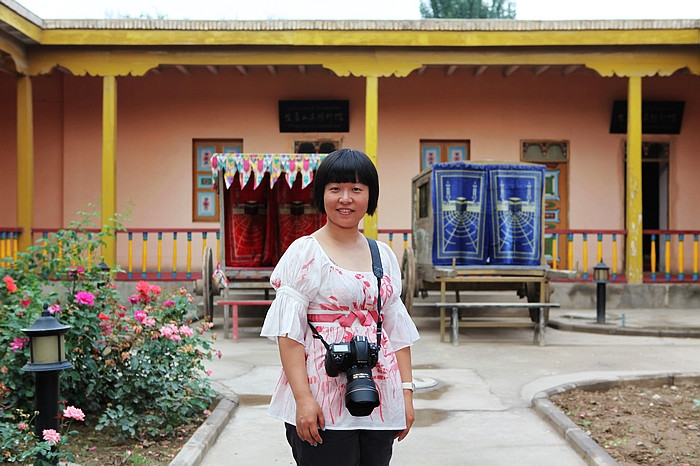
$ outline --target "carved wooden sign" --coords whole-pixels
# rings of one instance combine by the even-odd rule
[[[642,133],[647,134],[679,134],[680,132],[684,107],[684,101],[642,101]],[[627,133],[627,100],[618,100],[613,102],[613,108],[610,129],[610,133],[615,134]]]
[[[280,132],[349,132],[349,100],[279,100],[279,120]]]

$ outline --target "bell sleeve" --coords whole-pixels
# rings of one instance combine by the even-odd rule
[[[411,345],[419,338],[419,334],[413,321],[401,300],[401,276],[400,267],[393,251],[386,243],[378,243],[380,247],[384,277],[382,281],[382,309],[383,329],[392,345],[395,351]],[[386,295],[388,299],[384,302]]]
[[[276,341],[277,337],[286,336],[304,345],[304,336],[308,329],[307,318],[307,311],[310,300],[314,298],[318,292],[321,278],[319,260],[315,251],[316,245],[313,238],[307,236],[298,239],[291,244],[276,266],[270,278],[270,283],[277,293],[267,313],[262,327],[261,336],[269,338]]]

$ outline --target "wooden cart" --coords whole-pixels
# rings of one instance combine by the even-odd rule
[[[414,297],[421,295],[425,298],[429,290],[440,290],[440,300],[434,305],[439,309],[441,341],[445,340],[446,329],[450,329],[453,343],[457,344],[459,327],[498,327],[503,326],[534,327],[534,342],[544,346],[544,329],[547,323],[550,308],[560,306],[549,301],[551,293],[550,279],[555,276],[570,276],[571,271],[553,271],[546,263],[544,257],[544,175],[533,179],[542,180],[532,187],[532,199],[497,199],[499,193],[491,192],[493,198],[492,207],[499,209],[516,209],[517,215],[527,212],[533,225],[533,236],[527,239],[536,253],[537,263],[525,265],[511,264],[492,264],[489,260],[475,265],[467,264],[458,265],[456,257],[450,264],[435,265],[433,246],[435,240],[447,245],[450,240],[444,230],[435,235],[435,214],[433,205],[436,190],[432,167],[412,179],[412,247],[405,251],[402,262],[402,298],[408,309],[412,307]],[[446,219],[448,214],[456,220],[449,225],[456,231],[456,225],[470,215],[477,216],[487,208],[487,187],[477,193],[475,183],[468,194],[447,192],[446,197],[452,195],[451,204],[444,207],[450,212],[440,212]],[[506,302],[498,301],[483,302],[477,295],[484,291],[514,291],[513,299]],[[469,164],[490,169],[500,167],[496,162],[469,162]],[[466,309],[481,311],[481,316],[468,318],[463,315]],[[528,311],[523,319],[513,315],[513,310]],[[507,164],[519,168],[525,168],[535,166],[530,164]],[[454,301],[448,300],[448,292],[454,295]],[[470,234],[462,226],[463,235]],[[461,262],[472,262],[468,257]],[[452,310],[448,316],[446,309]]]
[[[209,319],[213,318],[215,296],[224,295],[217,303],[224,307],[225,338],[229,335],[229,317],[234,321],[233,336],[237,337],[236,324],[238,306],[269,306],[273,289],[269,282],[274,266],[291,242],[303,235],[310,234],[324,224],[324,216],[317,211],[313,199],[313,174],[325,154],[253,154],[228,153],[212,155],[212,178],[219,197],[220,243],[218,254],[208,247],[204,249],[202,264],[202,281],[196,285],[203,295],[204,313]],[[246,292],[259,292],[260,297],[242,296]]]

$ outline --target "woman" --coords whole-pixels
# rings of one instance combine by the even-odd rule
[[[378,243],[383,271],[381,286],[381,305],[382,337],[377,364],[372,370],[372,378],[379,393],[380,404],[367,416],[354,416],[345,408],[346,373],[331,377],[326,372],[324,361],[327,349],[310,328],[311,324],[328,344],[347,342],[358,336],[364,336],[373,344],[377,339],[377,279],[373,273],[369,244],[357,227],[366,214],[373,214],[377,206],[379,185],[377,171],[370,159],[361,151],[342,149],[328,155],[320,165],[314,180],[315,205],[327,216],[327,223],[311,235],[298,238],[286,251],[271,276],[271,283],[277,293],[265,319],[261,335],[277,340],[282,364],[282,373],[272,396],[269,414],[285,422],[287,438],[298,465],[388,465],[391,457],[393,441],[405,439],[415,418],[412,399],[413,391],[410,347],[418,337],[418,333],[400,298],[400,270],[395,255],[385,243]]]

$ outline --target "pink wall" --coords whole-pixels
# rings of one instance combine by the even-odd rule
[[[428,70],[422,75],[413,74],[407,79],[392,78],[380,81],[380,172],[393,174],[383,179],[382,202],[403,208],[380,210],[380,226],[403,228],[410,225],[410,192],[410,180],[419,170],[419,139],[471,139],[471,159],[519,160],[519,142],[523,139],[563,139],[570,141],[569,182],[570,207],[569,212],[570,228],[589,229],[624,229],[624,183],[623,134],[609,134],[612,101],[627,99],[627,78],[603,78],[590,71],[578,73],[565,77],[553,69],[537,77],[525,69],[505,78],[499,70],[493,69],[478,77],[465,70],[447,77],[442,70]],[[700,145],[700,80],[699,76],[684,75],[671,78],[651,78],[643,80],[644,100],[684,100],[686,104],[681,136],[644,135],[644,140],[671,142],[670,205],[670,228],[700,228],[700,217],[686,214],[698,209],[692,203],[700,193],[700,184],[690,180],[700,167],[697,149]],[[387,190],[387,178],[392,187]]]
[[[64,187],[69,186],[65,182],[64,157],[63,143],[64,137],[64,120],[63,107],[64,103],[63,88],[63,74],[54,77],[41,77],[33,78],[34,125],[35,137],[34,155],[35,161],[35,209],[34,226],[40,228],[54,228],[65,225],[65,216]],[[47,208],[37,208],[45,204]],[[72,215],[76,211],[72,210],[68,212]]]
[[[329,72],[311,69],[307,75],[300,75],[296,69],[281,69],[275,77],[266,70],[258,69],[244,76],[234,70],[226,70],[215,76],[205,70],[195,70],[187,77],[173,70],[143,78],[119,78],[118,149],[118,206],[133,202],[133,225],[140,227],[159,225],[184,227],[192,225],[192,140],[207,138],[243,138],[245,152],[292,152],[294,140],[300,138],[300,134],[280,133],[278,129],[278,99],[350,99],[350,134],[338,134],[346,146],[362,147],[364,143],[364,80],[353,78],[343,79],[343,89],[337,84],[338,78],[329,80]],[[210,223],[199,223],[201,227],[216,226]],[[166,197],[163,191],[168,186]]]
[[[700,213],[697,200],[700,199],[700,183],[698,183],[698,173],[700,173],[700,77],[684,74],[673,78],[659,78],[647,79],[643,81],[643,94],[645,99],[654,100],[680,100],[685,101],[684,114],[680,135],[664,136],[645,136],[645,139],[669,141],[671,149],[669,193],[670,209],[669,225],[675,229],[700,229]]]
[[[445,77],[444,70],[431,69],[402,78],[382,78],[379,82],[379,168],[381,179],[379,228],[411,228],[411,178],[419,172],[419,140],[424,139],[470,139],[472,159],[519,160],[520,139],[565,139],[570,141],[570,228],[624,229],[624,211],[622,135],[608,134],[613,99],[627,99],[627,79],[603,78],[586,69],[566,77],[554,69],[537,76],[524,69],[507,78],[495,67],[478,77],[466,69]],[[246,77],[232,69],[222,69],[217,76],[202,68],[193,68],[188,76],[170,68],[144,77],[118,78],[117,163],[118,212],[132,211],[130,227],[217,227],[210,223],[192,224],[192,140],[206,138],[243,138],[245,152],[291,152],[294,140],[313,136],[341,138],[344,147],[364,148],[365,81],[361,78],[337,78],[328,71],[310,67],[304,76],[295,68],[280,67],[275,77],[263,68],[252,68]],[[99,210],[101,169],[102,79],[55,74],[33,79],[35,109],[36,205],[35,222],[37,227],[66,226],[78,210]],[[682,100],[686,102],[682,133],[677,136],[645,135],[645,139],[671,142],[670,192],[670,228],[700,229],[696,200],[700,194],[700,184],[695,179],[699,169],[700,125],[700,76],[680,75],[669,78],[643,79],[644,100]],[[309,135],[278,132],[277,102],[281,99],[348,99],[350,103],[350,133]],[[0,176],[0,226],[14,226],[16,215],[16,81],[10,76],[0,75],[0,136],[3,142]]]
[[[0,73],[0,141],[3,141],[0,145],[0,226],[9,227],[16,227],[17,207],[16,179],[17,175],[17,115],[16,111],[17,105],[17,82],[15,78],[5,73]]]

